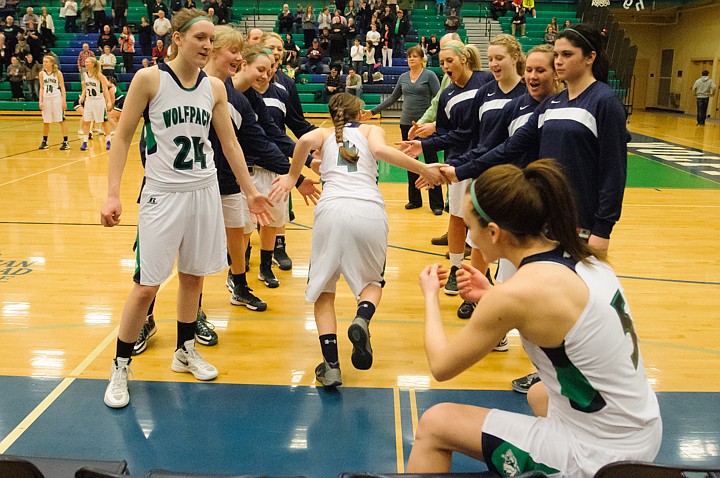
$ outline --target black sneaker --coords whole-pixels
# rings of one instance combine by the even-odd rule
[[[342,380],[339,365],[337,362],[330,364],[324,361],[318,365],[315,370],[316,378],[324,387],[336,387],[342,385]]]
[[[275,276],[272,270],[271,266],[260,264],[260,270],[258,275],[258,279],[264,282],[265,285],[269,288],[275,288],[279,287],[279,280]]]
[[[518,393],[527,394],[531,386],[540,381],[541,380],[538,374],[535,372],[522,377],[511,381],[512,389]]]
[[[252,294],[252,289],[238,285],[235,289],[231,296],[230,301],[231,305],[244,306],[253,311],[265,311],[267,308],[267,304],[256,296]]]
[[[443,292],[447,295],[453,296],[458,295],[459,291],[457,285],[456,273],[459,268],[455,266],[452,266]]]
[[[292,269],[292,261],[286,252],[285,245],[285,236],[277,236],[273,253],[273,263],[277,264],[280,270],[287,271]]]
[[[60,148],[59,149],[64,151],[66,150],[70,150],[70,147],[68,142],[64,140]]]
[[[474,311],[477,305],[478,304],[474,302],[464,301],[458,309],[457,312],[457,317],[461,319],[469,319]]]
[[[41,144],[38,149],[42,150],[49,149],[49,146],[46,141],[43,140],[41,143]]]
[[[197,316],[195,338],[198,343],[205,346],[215,346],[218,342],[218,338],[217,334],[214,330],[214,325],[208,322],[206,315],[203,311],[199,311]]]
[[[352,323],[348,330],[348,336],[353,345],[353,349],[351,358],[354,368],[361,370],[366,370],[372,367],[373,359],[373,353],[370,342],[369,324],[368,321],[360,317],[356,317]]]
[[[155,323],[153,314],[148,315],[138,338],[133,348],[132,355],[138,355],[142,353],[146,350],[149,338],[153,336],[157,331],[156,323]]]
[[[226,280],[226,286],[228,290],[231,294],[234,292],[234,288],[235,288],[233,276],[231,270],[229,268]]]
[[[246,273],[249,271],[250,267],[250,259],[252,248],[252,247],[249,243],[245,252],[245,263],[246,263],[245,267],[245,271]]]
[[[432,238],[431,240],[431,244],[436,245],[443,246],[447,246],[448,242],[447,233],[445,233],[445,234],[439,237]]]

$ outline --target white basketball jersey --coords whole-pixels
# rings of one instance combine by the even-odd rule
[[[59,81],[55,73],[49,73],[43,70],[43,92],[44,98],[48,98],[57,97],[61,96],[61,92],[60,88]]]
[[[523,338],[524,348],[539,372],[549,394],[548,417],[560,417],[570,426],[599,438],[621,438],[625,430],[628,436],[660,419],[659,407],[656,396],[648,381],[629,309],[624,297],[622,288],[613,270],[607,265],[592,258],[589,264],[579,263],[575,265],[576,272],[589,288],[589,299],[584,311],[558,348],[541,348]]]
[[[89,76],[88,73],[84,73],[84,80],[86,91],[85,100],[95,100],[100,99],[104,101],[104,98],[101,83],[99,78]]]
[[[329,136],[322,147],[322,159],[320,170],[323,187],[320,201],[338,197],[367,200],[376,202],[384,206],[383,198],[378,187],[378,162],[371,153],[367,139],[360,131],[357,123],[347,123],[343,129],[343,141],[346,147],[352,151],[357,151],[359,159],[354,165],[341,157],[334,133]]]
[[[145,174],[148,181],[158,185],[183,185],[183,190],[190,190],[207,186],[209,180],[216,180],[216,170],[213,152],[209,137],[213,107],[215,103],[210,80],[204,72],[200,71],[196,84],[191,88],[184,88],[171,68],[165,64],[158,65],[160,79],[158,91],[144,112],[144,120],[146,167]]]

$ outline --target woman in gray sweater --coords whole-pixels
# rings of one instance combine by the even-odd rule
[[[429,106],[432,99],[440,89],[440,83],[435,73],[423,67],[424,52],[420,46],[413,46],[407,50],[409,71],[401,74],[393,92],[386,100],[370,111],[363,111],[363,121],[368,119],[392,105],[403,96],[402,114],[400,120],[401,135],[403,140],[408,140],[408,133],[414,122],[420,119]],[[415,186],[415,182],[418,177],[415,173],[408,171],[408,202],[405,206],[406,209],[414,209],[422,207],[422,194]],[[430,208],[435,215],[441,215],[444,207],[444,199],[441,187],[437,186],[429,191],[429,198]],[[429,164],[438,162],[437,152],[433,152],[424,155],[425,162]]]
[[[316,17],[314,13],[312,5],[307,5],[305,14],[302,17],[302,22],[304,37],[304,45],[306,49],[311,48],[313,39],[316,37]]]

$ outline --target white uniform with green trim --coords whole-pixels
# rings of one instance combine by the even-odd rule
[[[320,168],[323,190],[315,210],[310,267],[305,299],[314,303],[322,292],[334,293],[341,273],[357,299],[362,289],[371,284],[382,285],[387,247],[388,221],[383,198],[377,184],[378,164],[370,150],[367,138],[360,131],[357,124],[349,124],[344,127],[343,138],[346,146],[359,152],[359,161],[355,164],[349,163],[339,155],[339,148],[334,134],[330,135],[322,146],[322,162]]]
[[[590,293],[588,304],[560,347],[551,349],[541,348],[522,337],[524,349],[536,367],[549,396],[548,417],[538,418],[492,409],[483,425],[483,452],[488,466],[506,475],[538,469],[552,476],[590,478],[605,464],[622,460],[652,461],[659,450],[662,436],[662,425],[657,398],[648,381],[629,309],[623,295],[622,288],[613,270],[607,265],[592,258],[590,264],[574,263],[576,273],[586,284]],[[553,262],[572,268],[571,260],[554,257],[552,252],[525,259],[529,262]]]
[[[102,85],[98,77],[91,77],[87,73],[83,73],[83,79],[85,86],[85,97],[83,115],[83,120],[86,122],[94,121],[99,124],[107,121],[106,99],[104,97]]]
[[[144,112],[145,152],[146,161],[145,170],[146,183],[141,193],[138,227],[138,269],[134,280],[144,285],[159,285],[170,275],[176,255],[178,259],[178,271],[195,276],[209,275],[227,268],[225,232],[216,170],[209,138],[213,108],[215,103],[210,80],[202,70],[194,87],[185,89],[169,66],[163,64],[158,66],[160,79],[158,91]]]
[[[42,115],[44,123],[60,122],[64,121],[64,113],[62,107],[62,97],[59,80],[55,73],[48,73],[42,70],[43,79],[41,87],[43,88],[43,106]]]

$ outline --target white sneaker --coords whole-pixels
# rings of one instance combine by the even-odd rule
[[[111,369],[111,376],[104,397],[104,402],[108,407],[115,408],[122,408],[128,405],[130,398],[128,388],[128,377],[130,372],[129,359],[118,358],[113,361]]]
[[[183,346],[175,352],[171,368],[176,372],[188,372],[193,374],[196,379],[205,381],[214,379],[218,376],[218,372],[217,368],[207,362],[195,348],[195,340],[192,339],[185,342]]]
[[[78,130],[78,136],[83,136],[85,134],[83,129],[79,129],[81,130]]]

